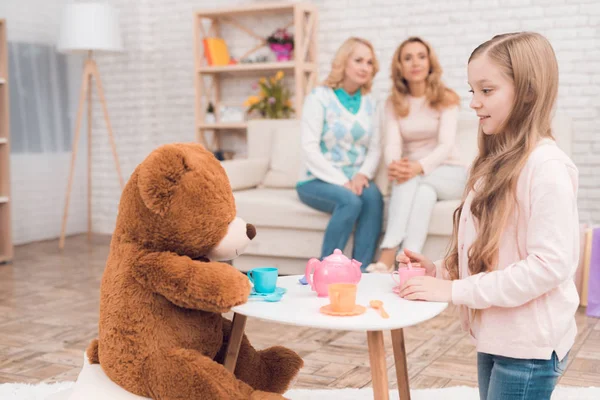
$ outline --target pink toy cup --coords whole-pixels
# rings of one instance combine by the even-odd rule
[[[399,288],[406,282],[412,278],[418,276],[425,276],[426,270],[425,268],[417,267],[410,268],[404,267],[405,268],[400,268],[396,271],[392,272],[392,276],[393,280],[397,283],[397,287]]]

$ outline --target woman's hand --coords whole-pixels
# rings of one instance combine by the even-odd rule
[[[396,181],[396,183],[403,183],[413,178],[418,175],[423,173],[423,169],[421,165],[418,161],[411,161],[405,158],[397,161],[393,161],[388,168],[388,179],[391,181]]]
[[[410,279],[400,288],[399,296],[407,300],[420,300],[438,302],[452,302],[452,281],[439,279],[429,276],[418,276]]]
[[[357,173],[352,179],[343,185],[350,190],[359,197],[362,193],[362,192],[365,187],[369,187],[369,180],[366,176],[361,173]]]
[[[409,250],[404,248],[403,252],[398,253],[395,260],[399,263],[399,267],[407,267],[409,262],[410,262],[413,267],[421,267],[426,269],[426,274],[430,276],[436,276],[436,267],[434,263],[429,259],[423,255]]]

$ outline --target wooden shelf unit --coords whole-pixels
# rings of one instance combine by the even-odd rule
[[[246,122],[223,122],[221,123],[201,123],[199,126],[200,129],[209,130],[244,130],[248,127]]]
[[[6,29],[6,19],[0,19],[0,263],[11,261],[13,256],[12,230],[11,215],[10,180],[10,158],[9,103],[8,70],[8,55]]]
[[[316,5],[308,3],[291,3],[284,2],[247,5],[237,7],[197,10],[194,15],[195,99],[195,108],[197,140],[211,150],[220,150],[219,134],[224,131],[231,130],[244,133],[246,129],[246,122],[220,122],[219,110],[221,103],[221,80],[230,77],[272,75],[281,70],[294,79],[293,99],[295,111],[294,118],[300,117],[305,95],[315,86],[318,75],[317,66],[317,42],[318,20]],[[264,37],[257,34],[236,20],[236,17],[254,16],[263,14],[281,17],[283,21],[291,16],[291,21],[284,27],[293,28],[294,40],[294,52],[292,61],[256,63],[241,63],[223,66],[209,66],[203,52],[203,39],[209,37],[220,37],[222,27],[226,25],[236,28],[257,40],[257,45],[238,58],[238,62],[258,50],[268,45]],[[215,107],[216,123],[205,123],[206,109],[210,101]],[[213,144],[209,146],[204,137],[205,131],[215,131]],[[204,81],[205,76],[211,78],[211,83],[207,88]],[[205,31],[203,23],[206,19],[210,22],[209,29]]]
[[[254,75],[257,72],[274,73],[280,70],[285,71],[293,71],[296,67],[295,62],[289,61],[291,62],[279,62],[257,63],[246,63],[223,66],[204,66],[199,68],[199,73],[208,75],[209,74],[219,74],[232,76],[236,76],[248,74]],[[307,63],[300,67],[303,68],[305,72],[312,72],[316,67],[314,63]]]

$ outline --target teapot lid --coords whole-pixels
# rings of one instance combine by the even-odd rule
[[[351,260],[345,256],[340,249],[335,249],[333,253],[333,254],[330,255],[324,258],[323,261],[338,263],[345,263]]]

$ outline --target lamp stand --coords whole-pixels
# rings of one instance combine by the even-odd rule
[[[122,191],[124,187],[124,182],[121,171],[116,150],[116,147],[109,118],[102,84],[96,63],[93,58],[93,52],[89,51],[84,66],[82,77],[79,101],[72,150],[72,154],[68,182],[64,212],[62,222],[61,234],[59,242],[59,248],[63,250],[65,242],[65,235],[68,215],[68,211],[72,186],[76,159],[80,134],[80,130],[84,104],[87,96],[88,116],[87,115],[88,128],[88,220],[88,240],[91,240],[92,228],[92,190],[91,179],[92,157],[92,88],[93,90],[92,80],[95,79],[97,92],[102,106],[110,143]]]

